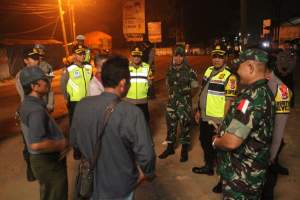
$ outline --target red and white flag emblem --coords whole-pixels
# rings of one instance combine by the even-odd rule
[[[246,99],[245,99],[241,100],[241,101],[238,106],[237,109],[238,110],[245,114],[249,105],[250,101]]]

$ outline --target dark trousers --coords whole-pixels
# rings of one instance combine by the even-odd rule
[[[41,154],[35,155],[31,154],[30,159],[33,172],[40,184],[40,200],[67,200],[68,194],[67,170],[66,163],[66,159],[59,160],[59,153],[50,153],[46,154]]]
[[[141,109],[143,113],[147,123],[149,124],[150,118],[149,110],[148,107],[148,103],[144,103],[146,104],[137,104],[135,105]]]
[[[69,114],[69,127],[71,127],[73,117],[76,106],[78,102],[76,101],[69,101],[67,105],[68,110]]]
[[[69,127],[71,128],[73,117],[76,106],[78,102],[77,101],[71,102],[73,101],[69,101],[67,107],[68,107],[69,117]],[[81,153],[79,149],[77,148],[73,148],[74,151],[73,152],[74,159],[79,160],[81,157]]]
[[[24,141],[23,157],[26,163],[26,174],[27,180],[31,182],[31,181],[35,181],[37,179],[33,176],[35,175],[33,174],[31,165],[30,160],[30,153],[28,151],[27,145],[25,141],[25,139],[23,134],[22,132],[23,143]]]
[[[262,200],[273,200],[274,191],[275,185],[276,187],[277,181],[278,173],[275,168],[277,167],[275,166],[279,164],[278,163],[279,156],[281,152],[284,145],[284,143],[282,139],[280,147],[274,161],[274,163],[269,166],[266,173],[266,181],[263,189],[262,196]]]
[[[208,122],[201,120],[200,125],[200,135],[199,139],[204,153],[204,157],[205,165],[209,166],[207,167],[213,168],[215,159],[216,157],[216,153],[213,147],[212,146],[212,138],[215,134],[214,130],[215,130],[213,125],[208,124]]]

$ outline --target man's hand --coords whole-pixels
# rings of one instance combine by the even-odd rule
[[[195,114],[195,122],[199,124],[201,115],[200,112],[201,111],[197,111]]]
[[[145,176],[143,172],[139,166],[137,166],[139,173],[139,175],[137,183],[138,185],[142,183],[145,179]]]

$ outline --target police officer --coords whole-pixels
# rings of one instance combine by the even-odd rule
[[[179,141],[182,145],[180,162],[184,162],[188,160],[188,150],[190,142],[190,133],[192,118],[192,89],[198,88],[197,76],[193,69],[184,62],[185,53],[183,48],[179,46],[175,49],[173,57],[173,63],[170,67],[166,75],[166,80],[169,97],[166,109],[167,135],[167,140],[168,145],[166,149],[159,157],[161,159],[165,159],[170,155],[174,154],[174,146],[176,142],[176,132],[178,124],[180,122],[181,132]]]
[[[129,66],[130,74],[130,81],[131,85],[128,92],[126,97],[123,99],[126,101],[136,105],[137,106],[143,111],[146,120],[149,124],[150,116],[148,108],[148,92],[149,86],[151,83],[153,79],[151,70],[149,64],[142,62],[142,52],[140,48],[136,47],[131,53],[132,59]]]
[[[82,45],[85,49],[85,57],[84,62],[86,63],[90,63],[91,57],[91,53],[90,49],[86,47],[84,43],[85,43],[85,36],[83,35],[77,35],[76,38],[75,44],[73,45]]]
[[[52,112],[53,110],[54,112],[54,93],[51,87],[51,83],[54,77],[53,67],[45,60],[46,51],[46,47],[44,45],[40,44],[35,44],[34,47],[38,52],[40,57],[39,58],[40,61],[39,66],[43,71],[49,78],[50,82],[50,88],[49,93],[48,93],[46,98],[48,99],[47,109]]]
[[[24,49],[23,60],[24,58],[25,67],[16,74],[16,87],[18,94],[19,94],[21,103],[24,101],[25,96],[23,87],[21,83],[20,77],[20,73],[25,69],[39,66],[39,61],[40,63],[38,51],[34,48]],[[24,143],[23,156],[26,163],[26,168],[27,166],[26,172],[27,180],[30,181],[34,181],[37,179],[36,178],[33,174],[29,157],[29,154],[30,156],[26,142],[25,141],[24,134],[22,131],[23,141]],[[19,107],[16,112],[16,116],[15,116],[18,121],[20,120]]]
[[[294,107],[295,92],[294,87],[295,87],[294,82],[294,77],[293,72],[296,66],[297,60],[296,54],[293,51],[291,46],[290,41],[285,41],[283,51],[279,52],[277,55],[277,60],[276,65],[277,63],[277,68],[276,73],[281,80],[290,88],[293,93],[293,95],[291,101],[291,107]]]
[[[265,180],[266,170],[268,166],[270,146],[272,142],[272,135],[274,124],[275,109],[274,98],[272,92],[269,88],[265,79],[266,64],[268,61],[268,56],[266,52],[258,49],[249,49],[239,55],[240,65],[237,72],[240,78],[240,82],[248,86],[242,91],[231,106],[229,111],[225,117],[220,128],[219,136],[215,136],[212,143],[213,146],[218,149],[218,170],[222,178],[223,192],[223,199],[260,199]]]
[[[67,105],[69,113],[69,125],[71,126],[74,111],[77,104],[82,98],[86,97],[88,93],[89,83],[92,77],[92,67],[90,64],[84,63],[85,53],[85,48],[81,45],[76,45],[73,49],[73,55],[74,61],[71,65],[67,67],[67,69],[61,78],[61,86],[64,96],[67,101]],[[80,153],[75,148],[74,155],[74,159],[80,159]]]
[[[53,72],[53,68],[45,59],[46,51],[46,47],[44,45],[40,44],[35,44],[34,47],[38,52],[40,56],[40,62],[39,67],[43,70],[45,74],[47,74],[48,77],[50,77],[54,75]]]
[[[269,57],[269,61],[268,66],[267,64],[266,78],[268,81],[268,85],[272,92],[275,97],[275,124],[273,134],[273,136],[270,153],[270,165],[267,171],[266,181],[262,195],[262,199],[267,200],[272,200],[273,198],[274,187],[276,186],[278,171],[278,158],[282,148],[284,131],[288,118],[290,111],[290,104],[292,93],[290,89],[275,75],[273,71],[275,67],[275,63],[270,62],[273,57]]]
[[[202,174],[213,175],[215,170],[213,170],[215,159],[215,152],[212,146],[212,137],[216,134],[215,131],[216,127],[220,124],[227,112],[231,103],[236,95],[237,85],[237,79],[235,75],[231,72],[229,68],[225,63],[225,52],[224,48],[220,45],[216,45],[211,53],[213,66],[208,67],[205,72],[203,78],[201,91],[199,97],[199,103],[198,110],[195,115],[195,119],[198,124],[200,121],[200,137],[199,137],[204,154],[204,159],[205,165],[201,167],[193,167],[192,171],[198,174]]]

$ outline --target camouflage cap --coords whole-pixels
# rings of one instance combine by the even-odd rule
[[[177,46],[174,51],[174,55],[177,56],[177,55],[184,56],[185,55],[185,51],[183,47],[179,46]]]
[[[240,53],[239,57],[240,63],[245,62],[247,60],[253,60],[258,61],[264,63],[268,63],[268,53],[260,49],[256,49],[255,48],[251,49],[248,49]]]

